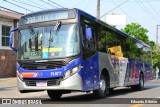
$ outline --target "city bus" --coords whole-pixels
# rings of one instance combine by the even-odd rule
[[[64,94],[71,93],[72,91],[87,92],[93,92],[93,95],[97,98],[103,98],[113,91],[114,88],[119,87],[130,87],[134,89],[141,90],[144,88],[144,83],[149,80],[153,79],[152,58],[151,47],[143,42],[117,29],[79,9],[74,8],[72,9],[57,9],[45,10],[32,13],[22,16],[18,23],[18,27],[10,32],[10,46],[13,50],[17,52],[17,80],[18,90],[22,93],[32,92],[37,91],[42,91],[47,90],[48,96],[52,99],[59,99]],[[17,48],[13,46],[12,41],[14,32],[18,32],[18,44]]]

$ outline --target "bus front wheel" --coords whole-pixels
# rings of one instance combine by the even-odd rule
[[[55,100],[60,99],[63,93],[62,91],[56,90],[47,90],[48,95],[51,99]]]
[[[93,90],[93,93],[96,98],[105,98],[108,93],[109,95],[109,87],[108,82],[105,76],[103,75],[101,75],[100,80],[100,86],[98,90]]]

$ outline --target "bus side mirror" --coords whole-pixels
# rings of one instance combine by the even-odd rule
[[[91,28],[85,28],[86,35],[86,39],[90,40],[92,37],[92,32]]]
[[[13,33],[19,29],[17,28],[14,29],[10,31],[10,36],[9,45],[11,49],[17,52],[17,48],[15,48],[11,45],[13,45]]]

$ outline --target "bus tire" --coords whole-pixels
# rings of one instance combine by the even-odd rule
[[[141,72],[139,80],[139,84],[137,85],[133,85],[130,87],[134,90],[139,90],[140,91],[144,89],[144,78],[142,73]]]
[[[47,93],[50,98],[54,100],[56,100],[60,99],[63,93],[61,92],[63,91],[55,90],[47,90]]]
[[[105,98],[108,93],[109,95],[109,88],[108,81],[107,81],[105,76],[102,74],[100,78],[100,88],[97,90],[93,90],[93,95],[97,98]]]
[[[109,94],[113,94],[114,89],[113,88],[109,88]]]
[[[142,72],[140,75],[138,87],[138,91],[139,89],[140,91],[144,89],[144,78]]]

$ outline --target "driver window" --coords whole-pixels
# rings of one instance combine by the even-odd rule
[[[84,47],[89,49],[94,50],[96,49],[96,44],[95,39],[96,41],[95,36],[95,30],[91,27],[90,26],[85,24],[84,26],[83,24],[83,45]]]

